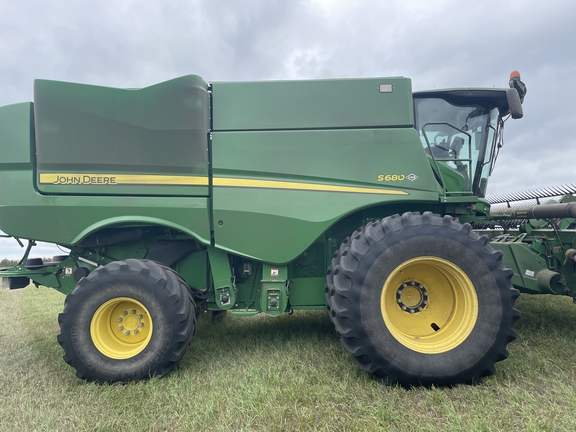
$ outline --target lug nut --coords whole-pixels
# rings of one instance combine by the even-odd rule
[[[136,328],[134,331],[134,334],[138,334],[139,332],[138,328],[137,330]]]
[[[123,319],[122,318],[118,318],[117,321],[118,322],[122,322]]]
[[[144,323],[139,323],[139,327],[143,327],[144,325]]]
[[[120,331],[122,331],[124,328],[125,327],[121,326],[117,329]]]
[[[127,336],[131,335],[130,334],[130,331],[128,331],[124,334]]]
[[[123,316],[127,315],[127,311],[123,311],[122,314]]]
[[[134,310],[133,308],[131,311],[132,314],[135,314],[136,312],[135,308]]]
[[[142,319],[143,315],[141,314],[139,314],[138,317],[140,319]]]

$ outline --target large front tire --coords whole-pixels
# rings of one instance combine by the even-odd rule
[[[511,326],[520,315],[513,305],[519,293],[510,283],[512,272],[502,265],[502,253],[493,250],[486,239],[473,232],[468,224],[462,225],[449,216],[441,217],[428,212],[422,215],[414,213],[393,216],[370,224],[356,233],[334,256],[327,276],[327,296],[331,317],[344,345],[362,369],[391,383],[397,382],[406,385],[447,385],[476,382],[480,377],[494,374],[494,363],[507,357],[506,345],[517,337]]]
[[[153,261],[130,259],[111,263],[94,271],[85,278],[81,279],[72,293],[67,296],[63,313],[58,316],[61,332],[57,339],[65,351],[64,360],[76,369],[78,377],[89,381],[112,382],[143,379],[169,372],[184,355],[195,331],[196,317],[195,305],[189,290],[182,279],[172,270]]]

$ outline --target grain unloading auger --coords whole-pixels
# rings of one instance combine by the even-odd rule
[[[67,361],[82,379],[108,382],[134,380],[167,373],[178,363],[190,345],[199,311],[226,311],[243,317],[262,313],[274,316],[294,310],[327,310],[343,344],[362,369],[389,382],[410,385],[447,385],[473,381],[495,372],[494,364],[507,357],[506,345],[516,337],[512,327],[519,314],[514,305],[519,292],[510,282],[529,287],[527,274],[515,275],[502,263],[502,255],[465,222],[489,221],[490,204],[485,197],[488,179],[496,161],[505,120],[521,118],[525,88],[517,72],[511,75],[509,88],[459,88],[412,92],[410,80],[402,77],[266,82],[207,82],[194,74],[141,89],[119,89],[44,80],[35,81],[34,102],[0,107],[0,230],[17,239],[29,240],[22,263],[1,273],[4,284],[15,289],[32,283],[52,287],[67,295],[58,338]],[[543,270],[564,275],[556,261],[568,244],[557,236],[535,236],[529,247],[508,246],[504,240],[494,242],[507,259],[523,253],[543,267],[525,267],[544,277]],[[29,257],[35,240],[56,243],[71,251],[48,264]],[[555,291],[562,278],[551,274],[548,285]],[[544,257],[552,264],[543,268]]]

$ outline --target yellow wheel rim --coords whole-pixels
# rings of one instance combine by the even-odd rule
[[[444,259],[426,256],[409,260],[395,268],[385,283],[381,295],[381,313],[387,328],[397,341],[413,351],[429,354],[437,354],[446,352],[460,345],[471,333],[478,317],[478,299],[473,285],[469,278],[459,267]]]
[[[141,303],[131,298],[119,297],[109,300],[100,306],[93,316],[90,327],[90,332],[93,343],[100,352],[108,357],[115,359],[127,359],[133,357],[145,349],[151,339],[153,330],[152,320],[148,311]]]

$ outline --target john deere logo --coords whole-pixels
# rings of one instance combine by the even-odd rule
[[[108,185],[117,184],[116,177],[114,176],[91,176],[85,175],[65,176],[57,175],[55,179],[51,182],[54,184],[61,185],[84,185],[89,184],[93,185],[95,184]]]

